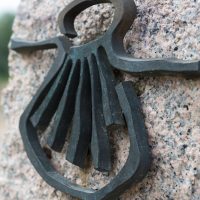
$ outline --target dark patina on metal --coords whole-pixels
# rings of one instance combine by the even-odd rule
[[[123,38],[133,22],[136,16],[136,7],[133,0],[75,0],[64,9],[59,16],[59,26],[63,36],[56,37],[51,39],[39,42],[30,42],[18,40],[12,40],[11,47],[14,50],[21,53],[28,51],[58,48],[57,56],[44,81],[21,117],[20,125],[20,129],[25,148],[29,158],[35,168],[47,183],[61,191],[84,200],[90,200],[115,199],[128,188],[142,180],[148,172],[151,162],[151,156],[147,138],[147,133],[145,128],[139,101],[131,83],[127,82],[118,83],[113,73],[113,69],[139,74],[175,74],[180,73],[194,75],[199,74],[200,70],[200,65],[198,61],[192,62],[168,59],[136,59],[127,55],[123,46]],[[128,158],[124,166],[117,176],[106,186],[97,191],[84,188],[72,183],[59,174],[53,167],[40,144],[37,133],[38,130],[45,130],[49,125],[54,115],[53,130],[49,134],[47,143],[51,149],[61,153],[71,124],[72,124],[71,135],[66,155],[66,159],[75,165],[84,168],[88,151],[90,151],[95,169],[102,171],[111,171],[111,159],[109,141],[107,130],[109,126],[116,125],[127,126],[130,139],[130,150]],[[101,3],[112,3],[115,8],[115,15],[112,24],[108,30],[104,35],[93,41],[83,45],[77,46],[72,45],[69,38],[73,38],[77,36],[74,26],[74,21],[77,15],[88,7]]]

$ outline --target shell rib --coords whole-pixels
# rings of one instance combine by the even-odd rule
[[[55,80],[48,93],[40,105],[31,118],[31,121],[34,127],[37,128],[42,129],[46,129],[48,126],[52,118],[56,111],[61,98],[65,88],[70,72],[72,64],[72,63],[71,59],[67,59],[61,69]]]
[[[78,60],[77,62],[73,64],[69,77],[66,87],[60,102],[59,103],[55,118],[54,124],[53,126],[53,130],[48,138],[48,145],[53,149],[58,152],[62,151],[64,145],[66,140],[67,133],[70,127],[74,112],[75,106],[76,93],[77,91],[79,81],[80,71],[80,61]]]
[[[115,125],[124,125],[124,121],[119,103],[119,101],[115,90],[115,86],[117,85],[112,69],[104,49],[101,46],[97,51],[97,58],[98,68],[100,76],[100,79],[102,91],[102,97],[103,111],[106,124],[106,126]]]
[[[92,54],[89,58],[89,64],[91,80],[92,102],[92,133],[91,146],[91,150],[93,161],[94,166],[97,170],[102,171],[109,171],[111,168],[111,159],[110,150],[109,139],[105,122],[104,118],[102,100],[102,91],[99,74],[98,68],[97,61],[94,55]]]
[[[84,59],[81,63],[80,83],[79,84],[76,100],[75,109],[71,134],[71,136],[67,152],[67,157],[66,155],[67,160],[76,165],[77,165],[82,168],[85,166],[85,163],[88,152],[90,146],[92,129],[92,119],[91,92],[91,87],[90,80],[89,67],[88,63],[86,59]]]

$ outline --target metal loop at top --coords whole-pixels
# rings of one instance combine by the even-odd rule
[[[120,35],[117,36],[122,36],[121,38],[123,39],[123,35],[124,36],[136,17],[137,10],[134,1],[126,0],[120,1],[122,0],[76,0],[78,1],[74,1],[64,8],[60,14],[58,20],[58,22],[61,33],[71,38],[77,37],[77,33],[74,27],[74,23],[75,19],[81,12],[90,7],[97,4],[107,3],[111,3],[114,5],[115,9],[115,14],[113,22],[110,28],[109,27],[109,32],[112,36],[112,33],[116,32]]]

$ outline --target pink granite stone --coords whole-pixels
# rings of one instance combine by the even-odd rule
[[[125,192],[119,200],[200,200],[200,107],[199,103],[200,95],[200,78],[192,79],[180,76],[176,77],[164,76],[151,77],[147,76],[139,77],[124,73],[122,75],[123,80],[132,80],[142,103],[146,126],[149,134],[149,141],[153,156],[153,163],[150,171],[147,176],[137,187],[133,187]],[[11,51],[9,55],[11,80],[4,92],[3,102],[4,110],[9,119],[7,131],[1,134],[0,146],[1,150],[0,157],[0,200],[41,200],[45,199],[54,200],[66,200],[75,199],[56,190],[46,184],[31,165],[24,150],[18,129],[19,117],[38,88],[55,58],[55,51],[47,51],[21,55]],[[128,53],[135,57],[141,58],[172,57],[191,60],[200,59],[200,1],[182,0],[136,0],[138,15],[131,29],[127,34],[124,40],[124,45]],[[37,40],[49,38],[60,34],[56,22],[59,12],[71,1],[63,0],[51,1],[47,0],[22,0],[13,27],[13,37],[29,40]],[[99,189],[109,182],[123,166],[127,158],[129,147],[129,140],[125,129],[110,132],[114,156],[113,172],[109,173],[100,173],[91,166],[83,171],[64,160],[63,154],[52,153],[52,163],[64,176],[85,187]],[[74,40],[75,44],[85,43],[104,33],[111,22],[113,14],[113,8],[109,5],[101,5],[92,7],[80,15],[76,21],[76,26],[79,36]],[[42,145],[45,145],[45,133],[41,140]]]

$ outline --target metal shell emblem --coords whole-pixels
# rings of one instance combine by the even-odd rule
[[[27,154],[34,167],[47,183],[61,191],[84,200],[98,200],[115,199],[128,188],[143,179],[148,172],[151,162],[151,156],[147,138],[147,132],[144,125],[144,121],[142,116],[140,103],[131,82],[123,82],[119,83],[114,74],[113,69],[139,74],[163,74],[180,73],[194,75],[200,72],[198,61],[191,62],[185,61],[165,59],[136,59],[127,55],[123,47],[123,38],[136,16],[136,7],[133,0],[75,0],[70,4],[60,13],[58,22],[62,36],[39,42],[31,42],[14,39],[11,43],[11,48],[20,53],[31,50],[41,50],[57,48],[57,56],[44,81],[23,114],[20,121],[20,131]],[[67,135],[72,124],[68,149],[66,153],[66,159],[75,165],[84,168],[88,152],[90,152],[95,169],[102,171],[111,171],[111,158],[110,147],[107,128],[112,125],[116,125],[127,126],[130,139],[130,150],[128,158],[124,166],[117,176],[107,185],[98,191],[80,187],[66,179],[57,172],[51,164],[41,146],[38,138],[37,131],[41,130],[45,131],[49,125],[54,116],[53,127],[46,142],[53,151],[61,152],[65,143]],[[77,15],[88,7],[102,3],[112,3],[115,8],[115,15],[112,24],[106,33],[96,40],[80,46],[73,46],[69,39],[77,36],[74,26],[74,21]]]

